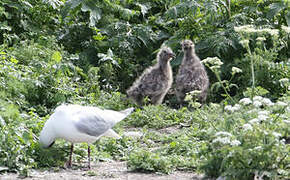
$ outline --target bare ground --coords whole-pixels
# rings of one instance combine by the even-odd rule
[[[96,164],[92,164],[91,170],[87,171],[82,169],[78,167],[79,168],[74,167],[73,169],[61,169],[57,171],[50,170],[48,171],[33,170],[30,177],[24,179],[39,180],[88,180],[92,179],[103,180],[158,180],[200,180],[204,177],[201,175],[199,175],[192,172],[176,171],[171,174],[167,175],[152,173],[146,173],[132,172],[127,169],[126,162],[112,161],[114,162],[100,162]],[[9,174],[4,174],[0,175],[0,180],[10,180],[21,179],[17,174],[7,173]]]
[[[18,174],[12,173],[0,174],[0,180],[13,180],[17,179],[42,180],[88,180],[92,179],[97,180],[177,180],[198,180],[207,179],[202,175],[200,175],[193,172],[181,171],[176,171],[168,175],[164,174],[156,173],[146,173],[134,172],[127,169],[127,165],[125,161],[112,161],[108,162],[99,162],[95,163],[91,162],[91,168],[89,171],[82,168],[87,166],[86,162],[79,164],[74,164],[72,169],[61,168],[57,169],[52,168],[49,170],[32,170],[29,177],[24,178],[19,176]],[[156,132],[163,134],[170,134],[176,132],[180,130],[180,126],[173,126],[162,129]],[[127,132],[126,131],[126,135],[131,136],[141,137],[143,135],[138,128],[130,128],[131,131]]]

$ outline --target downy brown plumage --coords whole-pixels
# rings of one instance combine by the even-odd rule
[[[197,98],[203,104],[206,100],[207,96],[207,92],[209,85],[209,81],[205,67],[201,63],[199,57],[196,55],[194,45],[192,41],[188,40],[184,40],[181,44],[182,45],[182,49],[184,53],[184,56],[177,75],[176,78],[176,92],[177,100],[182,104],[186,95],[186,93],[196,90],[201,91]]]
[[[156,104],[161,104],[166,94],[170,88],[172,84],[173,81],[171,65],[170,66],[170,61],[175,55],[169,47],[163,47],[159,52],[157,56],[157,64],[146,69],[139,78],[137,78],[131,87],[127,90],[127,94],[129,98],[133,99],[140,107],[141,105],[142,107],[144,98],[147,96],[150,98],[151,104],[158,105]]]

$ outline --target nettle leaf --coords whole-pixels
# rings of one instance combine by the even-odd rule
[[[82,0],[69,0],[65,2],[64,7],[62,10],[62,13],[61,13],[63,17],[69,16],[68,15],[68,13],[72,10],[79,6],[82,2]]]
[[[134,10],[131,10],[122,6],[117,3],[112,3],[111,1],[107,0],[103,2],[109,7],[107,8],[109,8],[114,12],[118,12],[119,16],[124,19],[129,20],[134,16],[139,14],[139,12]]]
[[[272,18],[278,14],[279,12],[285,8],[285,6],[283,2],[278,2],[280,3],[274,3],[269,6],[269,11],[267,15],[268,18]]]
[[[186,2],[179,3],[175,6],[171,7],[165,14],[166,17],[172,19],[180,18],[181,17],[185,17],[190,13],[191,13],[195,14],[198,9],[202,7],[197,3],[197,2],[189,0],[190,1],[184,1]]]
[[[285,17],[288,27],[290,26],[290,12],[289,10],[287,14],[285,14]]]
[[[56,9],[60,6],[64,4],[62,1],[58,0],[43,0],[43,2],[48,4],[54,8],[52,9]]]
[[[155,41],[157,39],[158,35],[153,32],[151,27],[149,26],[139,25],[134,27],[133,26],[134,35],[146,46],[148,46],[150,42],[151,41]]]
[[[6,21],[2,23],[0,23],[0,29],[3,30],[11,31],[13,29],[11,27],[7,25],[7,21]]]
[[[141,13],[143,16],[144,18],[145,15],[151,7],[148,5],[146,5],[138,3],[136,5],[140,7],[141,11]]]
[[[89,25],[91,26],[95,26],[95,25],[98,21],[99,20],[101,19],[101,10],[97,5],[95,2],[89,1],[85,1],[87,2],[83,2],[81,10],[84,12],[89,12],[90,14],[90,21]]]
[[[98,54],[99,59],[100,57],[100,62],[108,62],[108,61],[115,65],[119,67],[119,63],[114,59],[114,55],[112,50],[109,48],[107,52],[107,54],[99,53]]]
[[[57,63],[61,62],[62,58],[62,56],[60,52],[59,51],[55,51],[53,54],[51,59]]]
[[[75,8],[81,4],[83,0],[68,0],[67,2],[66,0],[65,6],[69,6],[71,8],[69,9],[74,9]]]

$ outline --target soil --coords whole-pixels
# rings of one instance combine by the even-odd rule
[[[127,167],[126,162],[112,161],[114,162],[100,162],[96,164],[92,164],[91,170],[84,170],[79,166],[74,165],[73,169],[61,169],[57,171],[49,170],[43,171],[37,170],[33,170],[30,177],[26,177],[25,179],[38,180],[88,180],[92,179],[97,180],[144,180],[142,179],[149,180],[177,180],[175,179],[182,180],[200,180],[204,178],[203,176],[192,172],[176,171],[171,174],[167,175],[154,173],[147,173],[133,172],[128,170]],[[0,175],[0,180],[13,180],[22,178],[15,174],[9,173]]]

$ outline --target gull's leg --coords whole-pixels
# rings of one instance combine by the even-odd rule
[[[90,162],[90,145],[88,143],[88,169],[91,169]]]
[[[72,160],[73,146],[74,146],[72,142],[71,146],[69,159],[66,164],[67,167],[70,168],[72,167]]]

